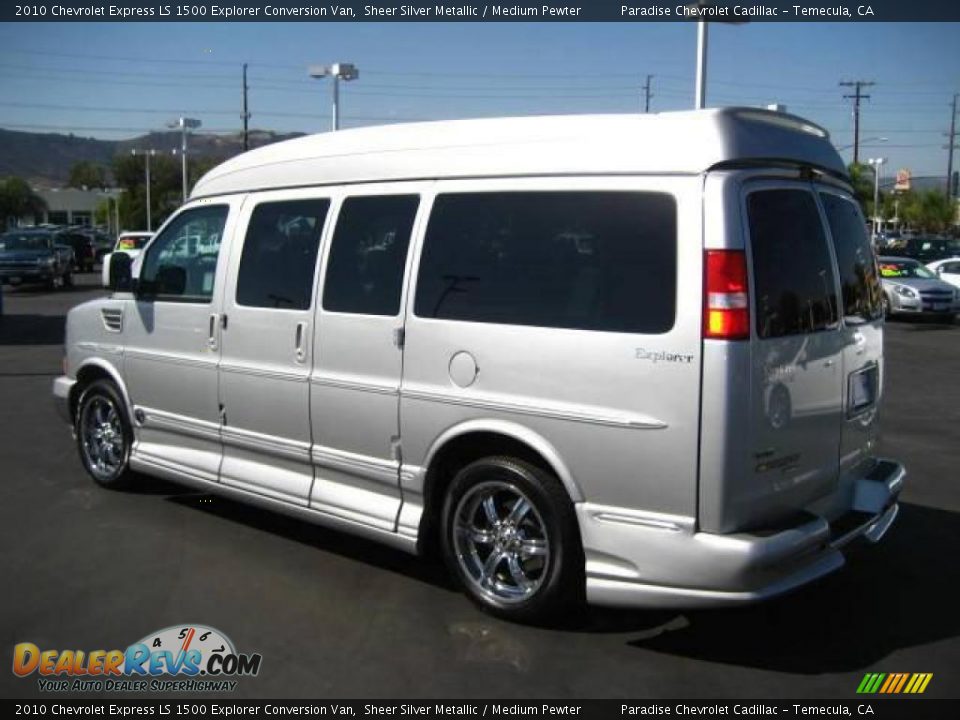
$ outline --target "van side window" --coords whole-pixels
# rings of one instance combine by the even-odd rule
[[[819,193],[830,229],[838,265],[844,306],[843,316],[858,318],[865,321],[873,320],[882,316],[882,289],[873,252],[865,230],[865,224],[857,206],[852,201],[830,193]]]
[[[171,222],[150,245],[143,261],[138,283],[138,295],[150,299],[186,302],[209,302],[212,297],[218,257],[223,231],[229,208],[225,205],[199,207],[184,211]]]
[[[249,222],[238,272],[236,299],[238,305],[266,308],[308,309],[312,302],[316,260],[322,231],[330,203],[329,199],[306,199],[300,200],[262,203],[255,208]]]
[[[648,192],[536,192],[455,193],[437,196],[430,219],[420,265],[414,312],[421,317],[504,324],[652,334],[669,332],[674,323],[676,302],[677,228],[675,199],[668,194]]]
[[[838,322],[835,278],[824,229],[813,195],[805,190],[776,189],[751,192],[747,199],[747,206],[751,241],[756,309],[756,332],[761,339],[810,333],[828,328]]]
[[[393,316],[399,314],[402,287],[409,241],[419,202],[418,195],[396,195],[392,196],[368,196],[347,198],[341,207],[328,260],[323,296],[323,308],[328,311],[373,315]]]

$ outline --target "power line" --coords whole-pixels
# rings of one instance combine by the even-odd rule
[[[545,93],[567,90],[594,90],[633,92],[633,85],[595,86],[593,76],[549,75],[514,75],[508,78],[502,76],[483,73],[470,74],[456,73],[396,73],[384,71],[369,71],[369,75],[413,75],[444,78],[467,77],[478,78],[495,77],[502,82],[495,86],[464,86],[461,80],[455,87],[447,88],[435,85],[365,83],[364,87],[371,90],[384,89],[396,94],[401,90],[426,90],[440,95],[449,90],[456,92],[521,92],[538,91]],[[167,73],[139,71],[135,72],[94,70],[0,63],[0,67],[31,73],[46,73],[43,78],[61,74],[107,77],[179,79],[197,88],[196,80],[214,81],[232,79],[232,75],[178,75]],[[824,94],[830,92],[827,88],[735,81],[713,80],[715,84],[741,88],[768,88],[777,90],[780,95],[794,92]],[[249,75],[248,79],[264,85],[255,85],[256,89],[274,92],[294,92],[286,86],[303,87],[310,84],[307,80]],[[562,78],[566,83],[555,86],[542,85],[504,86],[503,80],[519,80],[532,78]],[[52,53],[61,57],[107,58],[129,62],[134,59],[120,56],[82,55],[62,53]],[[914,90],[888,93],[893,96],[939,95],[943,92]],[[151,85],[157,87],[181,87],[177,82],[160,82],[146,83],[139,81],[124,83],[128,85]],[[769,96],[752,95],[740,97],[736,100],[763,102],[770,101]],[[691,78],[676,75],[658,74],[657,77],[687,83]],[[665,96],[684,97],[685,92],[665,90],[660,93]],[[228,89],[233,85],[205,83],[202,87]],[[590,87],[578,88],[571,81],[590,83]],[[289,68],[300,67],[287,65],[263,65],[267,67]],[[630,77],[629,73],[609,75],[611,77]],[[182,61],[189,63],[209,63],[213,61]],[[897,105],[885,105],[875,104],[874,107],[897,107]],[[217,60],[217,64],[230,65],[234,63]],[[168,59],[157,62],[182,62]],[[925,105],[931,109],[940,105]],[[807,107],[814,106],[807,103],[800,103]]]
[[[80,131],[91,132],[156,132],[153,128],[135,127],[92,126],[53,125],[43,124],[15,124],[0,122],[0,129],[9,129],[14,128],[20,130],[56,130],[70,132]],[[208,134],[237,133],[237,128],[206,128]]]
[[[176,78],[192,81],[197,79],[230,81],[235,76],[226,74],[208,75],[186,74],[178,75],[165,72],[133,72],[110,70],[93,70],[70,68],[25,65],[6,63],[0,63],[0,68],[20,71],[39,72],[48,72],[54,74],[75,74],[101,76],[143,78],[143,77]]]

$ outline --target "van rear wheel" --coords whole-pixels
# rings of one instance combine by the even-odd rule
[[[123,400],[114,385],[109,380],[97,380],[89,385],[83,392],[79,401],[76,415],[75,428],[80,457],[85,469],[95,482],[105,487],[118,489],[129,485],[132,473],[128,466],[133,437],[132,429],[126,414]]]
[[[443,514],[443,548],[446,562],[468,595],[484,609],[507,619],[525,621],[552,619],[564,611],[575,612],[582,607],[584,587],[584,560],[573,505],[558,478],[540,468],[521,460],[505,457],[489,457],[474,462],[462,469],[452,481],[445,500]]]

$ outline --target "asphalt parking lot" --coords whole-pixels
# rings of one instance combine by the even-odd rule
[[[183,623],[206,623],[227,633],[240,651],[263,654],[260,676],[242,680],[232,697],[758,698],[851,698],[865,672],[933,672],[929,697],[960,697],[960,561],[960,381],[960,324],[890,322],[886,337],[887,368],[882,451],[905,462],[910,473],[899,520],[881,544],[855,552],[846,568],[815,586],[768,604],[738,609],[689,612],[631,612],[592,610],[582,624],[562,630],[509,625],[480,613],[447,580],[440,566],[355,538],[154,481],[126,493],[98,489],[82,470],[69,431],[57,419],[50,397],[50,383],[60,372],[65,311],[96,294],[95,275],[86,275],[71,290],[4,289],[6,314],[0,322],[0,530],[4,592],[0,598],[0,643],[9,669],[14,643],[28,641],[45,648],[122,648],[155,630]],[[0,671],[0,693],[5,697],[39,696],[35,677],[22,681],[7,670]]]

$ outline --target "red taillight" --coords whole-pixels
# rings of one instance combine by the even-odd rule
[[[749,300],[745,252],[740,250],[706,250],[705,255],[705,269],[703,334],[704,338],[732,340],[748,338],[750,333],[749,322]]]

